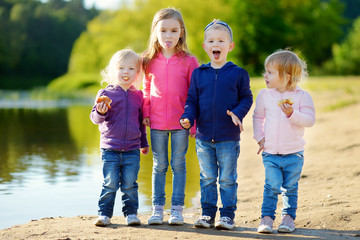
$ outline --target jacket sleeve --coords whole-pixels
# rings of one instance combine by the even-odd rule
[[[185,118],[189,119],[191,126],[194,126],[194,121],[197,115],[197,114],[199,99],[197,88],[197,82],[196,75],[197,77],[197,72],[198,71],[194,70],[192,75],[191,78],[190,86],[188,92],[187,100],[186,101],[183,116],[182,114],[181,118]]]
[[[139,117],[140,129],[141,135],[140,139],[141,143],[141,148],[148,147],[149,147],[148,141],[147,140],[146,127],[143,123],[142,125],[143,113],[143,109],[142,107],[139,111]],[[143,94],[140,95],[143,96]]]
[[[239,76],[237,87],[238,87],[238,99],[239,103],[238,106],[231,110],[240,120],[242,122],[243,119],[251,108],[253,101],[253,96],[250,87],[250,79],[248,74],[246,70],[241,70],[243,71]]]
[[[96,101],[99,97],[103,95],[107,95],[105,90],[101,89],[102,90],[99,90],[95,99],[95,101],[94,105],[90,114],[90,120],[95,124],[99,124],[103,123],[108,115],[108,111],[105,115],[100,114],[97,110],[96,107],[97,104]]]
[[[261,90],[258,95],[257,99],[256,100],[256,104],[255,109],[253,115],[253,127],[254,139],[258,142],[260,142],[265,136],[264,130],[264,126],[266,115],[264,104],[264,90]]]
[[[143,118],[146,118],[150,117],[150,103],[151,85],[152,75],[150,74],[145,74],[143,81],[143,92],[144,96],[143,111]]]
[[[189,67],[189,74],[188,78],[189,82],[189,87],[191,82],[191,77],[194,70],[199,67],[199,64],[196,58],[197,57],[191,57],[191,63]],[[194,126],[193,124],[190,130],[190,133],[193,134],[197,133],[196,132],[196,121],[194,121]]]
[[[300,99],[300,106],[299,110],[294,110],[293,114],[289,117],[289,120],[294,124],[303,127],[310,127],[314,125],[315,123],[315,109],[313,101],[309,93],[308,93],[304,91],[303,94]]]

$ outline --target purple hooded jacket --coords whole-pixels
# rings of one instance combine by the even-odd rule
[[[90,116],[91,121],[95,124],[99,124],[99,130],[101,134],[100,139],[100,148],[117,150],[120,151],[130,151],[149,146],[146,137],[146,127],[142,123],[142,115],[143,95],[142,91],[132,87],[125,91],[119,86],[114,86],[110,85],[104,89],[100,89],[95,99],[97,99],[101,96],[107,96],[112,100],[111,107],[104,116],[96,111],[96,102],[93,107]]]

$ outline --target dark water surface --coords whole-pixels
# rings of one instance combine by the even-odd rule
[[[81,215],[97,215],[97,203],[102,181],[101,165],[99,149],[99,132],[97,126],[92,123],[89,118],[91,106],[75,105],[64,107],[18,108],[2,107],[0,103],[0,230],[11,226],[25,223],[31,220],[47,217],[69,217]],[[151,186],[152,156],[151,152],[146,156],[142,156],[138,182],[139,186],[140,213],[150,212],[151,206]],[[191,139],[187,158],[187,178],[185,207],[192,207],[194,201],[197,197],[199,189],[199,169],[196,156],[194,139]],[[171,182],[171,169],[168,170],[166,190],[167,206],[169,208],[172,189]],[[120,194],[117,196],[114,215],[122,216]]]

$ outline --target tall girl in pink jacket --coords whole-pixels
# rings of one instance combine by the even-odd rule
[[[304,156],[303,154],[305,142],[303,138],[304,132],[304,128],[313,126],[315,122],[315,111],[313,102],[311,96],[305,91],[301,89],[298,85],[302,78],[307,76],[306,65],[296,54],[290,51],[283,50],[275,52],[268,57],[265,62],[265,69],[266,71],[264,75],[267,89],[262,89],[259,93],[256,102],[256,107],[253,116],[254,139],[258,142],[259,146],[258,154],[262,151],[263,162],[265,169],[265,180],[262,209],[262,220],[258,229],[259,233],[272,233],[273,222],[278,199],[278,194],[282,194],[283,203],[282,216],[282,221],[278,228],[278,232],[291,232],[295,230],[295,225],[294,221],[296,216],[298,193],[298,184],[304,161]]]
[[[171,214],[168,223],[174,225],[178,225],[183,224],[182,208],[184,204],[186,176],[186,167],[185,156],[188,146],[189,131],[182,128],[179,122],[180,117],[183,113],[188,91],[193,70],[199,66],[196,58],[190,55],[187,49],[186,38],[186,31],[183,19],[180,12],[172,8],[162,9],[155,14],[152,24],[151,34],[148,48],[143,55],[143,62],[145,71],[144,90],[143,123],[151,128],[151,144],[153,155],[152,192],[153,211],[152,215],[148,221],[150,225],[162,224],[165,201],[165,189],[166,173],[169,165],[168,154],[168,146],[169,136],[171,139],[171,167],[173,174],[173,186]]]

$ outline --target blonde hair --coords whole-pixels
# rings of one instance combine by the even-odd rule
[[[265,67],[271,66],[277,68],[279,75],[281,79],[285,80],[288,73],[290,77],[286,86],[288,90],[295,90],[297,84],[308,77],[307,68],[305,61],[301,60],[295,53],[289,50],[278,50],[272,54],[267,57],[265,61]]]
[[[156,29],[158,22],[165,19],[169,19],[173,18],[179,22],[181,30],[181,34],[178,42],[175,47],[177,54],[189,54],[188,49],[186,42],[186,30],[183,18],[180,12],[174,8],[166,8],[158,11],[153,18],[151,32],[148,45],[148,49],[143,53],[143,67],[145,71],[151,60],[161,51],[161,47],[158,40],[157,36]]]
[[[205,27],[204,34],[204,38],[206,41],[206,35],[207,31],[212,29],[213,30],[222,30],[228,33],[229,34],[230,42],[233,42],[233,33],[231,28],[227,23],[222,21],[219,19],[215,19]]]
[[[115,70],[119,68],[119,64],[126,59],[131,58],[135,58],[136,62],[136,66],[138,70],[139,73],[137,78],[133,83],[132,85],[138,89],[140,85],[140,81],[141,77],[140,77],[142,70],[142,64],[141,57],[131,49],[124,49],[116,52],[111,58],[108,65],[101,72],[103,79],[101,82],[102,85],[105,81],[108,85],[113,85],[114,87],[118,85],[118,80],[115,74]]]

